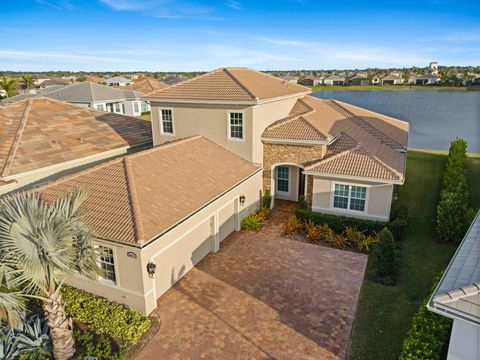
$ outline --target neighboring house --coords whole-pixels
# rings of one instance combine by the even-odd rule
[[[106,85],[115,87],[124,86],[130,85],[132,82],[132,80],[126,78],[121,76],[117,76],[115,77],[109,78],[105,80]]]
[[[299,79],[298,76],[293,75],[291,74],[287,74],[287,75],[280,77],[279,78],[290,83],[297,84]]]
[[[438,83],[439,77],[435,75],[427,74],[425,75],[421,75],[416,77],[415,82],[416,85],[434,85]]]
[[[311,75],[304,77],[301,81],[302,84],[306,86],[315,86],[322,85],[322,80],[319,78],[315,76]]]
[[[392,73],[382,78],[381,79],[381,85],[399,85],[403,84],[404,80],[400,75]]]
[[[480,211],[476,217],[462,242],[458,248],[427,305],[428,309],[443,316],[453,319],[453,327],[451,333],[447,360],[480,360]]]
[[[95,83],[89,82],[81,82],[58,87],[54,86],[47,88],[36,94],[27,94],[31,96],[42,96],[58,100],[80,105],[94,108],[98,110],[105,111],[132,116],[140,116],[143,111],[149,111],[149,106],[141,98],[141,93],[133,90],[125,90],[109,87]],[[25,96],[19,95],[1,101],[4,103],[12,103],[25,98]]]
[[[148,315],[157,307],[157,299],[209,253],[218,251],[220,244],[232,231],[240,229],[241,219],[259,208],[260,202],[259,192],[262,182],[262,168],[247,161],[203,137],[196,136],[160,146],[104,163],[35,189],[47,201],[81,188],[87,191],[88,196],[84,204],[85,213],[84,221],[94,229],[96,236],[94,244],[101,253],[100,264],[105,271],[95,282],[79,275],[72,275],[67,280],[68,284],[127,305]]]
[[[408,79],[408,84],[415,84],[416,82],[417,75],[415,74],[411,74]]]
[[[42,81],[38,86],[38,88],[43,89],[49,88],[50,86],[69,85],[71,82],[67,80],[59,78],[53,78]]]
[[[323,84],[326,85],[332,86],[335,85],[345,85],[345,78],[342,76],[336,75],[334,74],[327,77],[323,80]]]
[[[149,122],[137,118],[103,112],[42,97],[36,97],[0,107],[0,145],[0,195],[27,186],[34,186],[73,171],[83,166],[151,145],[151,127]]]
[[[371,80],[366,77],[367,76],[359,75],[358,74],[350,78],[349,83],[350,85],[357,86],[366,86],[371,85]]]
[[[139,81],[136,81],[130,85],[124,86],[119,88],[126,90],[133,90],[138,91],[142,93],[149,93],[153,91],[162,89],[168,86],[168,85],[161,82],[157,80],[147,78],[149,79],[143,79]]]
[[[151,102],[154,145],[194,135],[204,136],[251,162],[264,165],[263,190],[270,189],[274,198],[297,201],[300,196],[305,196],[312,210],[362,218],[389,220],[394,185],[404,183],[408,129],[408,123],[333,100],[321,100],[307,95],[311,90],[300,85],[287,83],[277,78],[245,68],[223,68],[170,87],[145,95],[145,99]]]
[[[162,82],[168,85],[176,84],[180,82],[184,81],[188,79],[185,75],[181,74],[170,74],[168,75],[167,75],[161,79]]]
[[[480,77],[477,77],[473,79],[473,84],[476,85],[480,85]]]

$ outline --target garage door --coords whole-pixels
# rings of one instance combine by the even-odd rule
[[[156,291],[157,298],[165,292],[191,269],[196,264],[204,258],[208,253],[212,251],[214,242],[211,233],[211,224],[210,219],[207,219],[181,238],[177,240],[174,244],[156,257],[154,261],[157,266],[157,270],[155,275]]]
[[[235,230],[235,201],[232,202],[220,210],[218,215],[219,227],[219,234],[220,242],[226,238],[229,234]]]

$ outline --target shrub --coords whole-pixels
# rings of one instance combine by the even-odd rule
[[[371,251],[371,250],[378,241],[379,240],[375,237],[370,235],[366,236],[365,236],[357,242],[355,244],[356,248],[361,252],[367,253]]]
[[[259,231],[263,223],[262,217],[258,215],[260,214],[255,213],[249,215],[242,219],[241,224],[241,229],[244,230],[253,231]]]
[[[135,344],[150,327],[150,320],[146,318],[140,313],[132,310],[121,304],[112,302],[102,298],[75,288],[64,286],[62,290],[66,311],[68,316],[86,325],[88,329],[93,331],[98,334],[104,334],[126,344]]]
[[[459,242],[463,237],[465,230],[465,225],[467,218],[467,208],[468,192],[465,172],[466,170],[466,157],[467,144],[464,140],[456,138],[451,144],[449,151],[446,170],[444,174],[443,187],[441,193],[441,198],[437,208],[437,231],[441,239],[451,241]]]
[[[378,280],[385,285],[390,285],[394,283],[396,279],[398,270],[398,261],[396,251],[396,245],[392,233],[385,227],[378,235],[378,242],[375,247],[372,254]]]
[[[350,245],[347,239],[340,234],[337,234],[333,232],[334,231],[330,229],[331,231],[325,233],[327,243],[334,248],[343,249],[347,248]]]
[[[98,360],[120,360],[125,358],[128,350],[124,347],[120,347],[109,339],[108,338],[96,336],[94,340],[94,334],[90,332],[86,331],[75,330],[74,335],[76,343],[83,348],[82,356],[79,358],[94,357]]]
[[[402,351],[398,360],[407,360],[426,359],[437,360],[441,359],[443,349],[446,345],[449,339],[450,329],[452,321],[445,317],[429,311],[426,306],[428,299],[423,301],[414,317],[409,331],[403,343]],[[437,278],[431,292],[432,294],[438,282],[439,278]]]
[[[305,196],[299,196],[298,203],[298,208],[305,210],[309,209],[308,208],[308,206]]]
[[[265,208],[271,208],[271,206],[272,198],[271,193],[269,189],[266,189],[262,198],[262,207]]]
[[[321,227],[317,225],[311,221],[307,221],[309,222],[305,223],[304,228],[306,233],[306,237],[305,238],[308,242],[312,243],[317,244],[321,241],[323,233]]]
[[[291,237],[295,235],[302,229],[302,225],[298,220],[296,216],[291,216],[285,226],[282,235],[284,236]]]
[[[271,209],[269,208],[262,208],[258,211],[257,215],[259,218],[262,224],[268,219],[271,213]]]
[[[350,243],[355,244],[356,244],[361,241],[365,238],[365,236],[362,231],[359,231],[354,228],[353,228],[349,226],[345,227],[344,236]]]

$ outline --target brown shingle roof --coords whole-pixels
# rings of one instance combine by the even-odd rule
[[[150,122],[132,117],[103,112],[47,98],[39,97],[17,102],[0,107],[0,172],[0,176],[4,177],[98,154],[111,150],[151,143],[151,126]]]
[[[126,90],[135,90],[144,93],[149,93],[153,91],[163,89],[169,86],[154,79],[150,79],[148,78],[140,81],[136,81],[132,84],[130,85],[118,87],[118,88]]]
[[[83,206],[85,213],[85,222],[94,228],[98,237],[116,241],[142,244],[160,235],[202,207],[262,168],[254,165],[203,137],[194,137],[174,142],[108,162],[35,189],[48,201],[77,189],[86,189],[88,196]]]
[[[255,101],[290,95],[310,92],[310,89],[300,85],[290,83],[286,81],[260,72],[245,68],[222,68],[216,70],[151,93],[144,95],[144,98],[157,99],[193,100],[206,101],[255,102]]]
[[[289,141],[293,140],[308,141],[330,142],[324,159],[311,166],[309,170],[333,174],[373,178],[380,175],[378,179],[402,181],[404,176],[406,156],[405,151],[407,144],[409,126],[407,122],[395,119],[376,113],[334,100],[323,100],[310,96],[306,96],[296,102],[292,110],[290,117],[273,124],[264,131],[262,138],[266,141],[273,139]],[[324,137],[315,138],[312,131],[306,132],[307,128],[313,128]],[[294,116],[301,112],[300,108],[313,109],[301,115]],[[342,154],[334,160],[329,158]]]

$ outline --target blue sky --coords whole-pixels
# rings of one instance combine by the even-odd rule
[[[221,0],[217,1],[173,0],[0,0],[0,70],[38,71],[59,70],[112,71],[117,70],[178,71],[209,70],[224,66],[245,66],[263,70],[300,69],[334,69],[380,67],[426,66],[431,59],[445,65],[480,65],[480,1],[408,0],[374,0],[368,1],[328,0],[283,0],[271,1]]]

